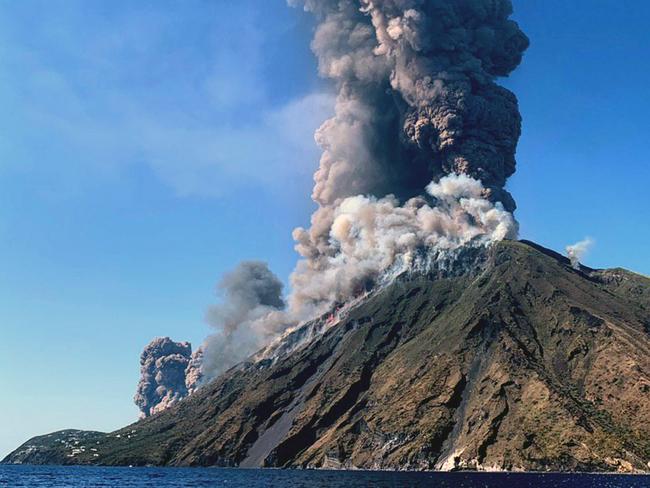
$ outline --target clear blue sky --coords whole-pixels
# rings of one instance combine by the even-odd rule
[[[311,21],[303,12],[285,7],[284,0],[240,0],[131,2],[66,0],[0,0],[0,339],[0,457],[30,436],[64,428],[112,430],[136,418],[132,397],[139,374],[138,354],[153,336],[166,335],[198,344],[208,331],[203,319],[205,308],[214,301],[214,285],[221,274],[242,259],[262,258],[285,280],[296,260],[290,235],[292,227],[306,224],[313,207],[308,197],[319,154],[311,134],[331,109],[326,86],[318,78],[309,47]],[[509,186],[518,202],[522,236],[559,250],[589,234],[598,242],[585,263],[598,267],[622,266],[650,275],[649,123],[650,49],[647,32],[650,2],[613,0],[515,0],[516,17],[532,41],[521,68],[505,83],[518,95],[525,123],[518,153],[519,167]]]

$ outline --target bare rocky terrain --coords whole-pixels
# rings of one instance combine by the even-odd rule
[[[462,273],[401,276],[356,305],[336,324],[298,350],[277,359],[240,364],[169,409],[110,434],[86,433],[82,443],[97,450],[68,451],[42,437],[30,440],[7,457],[3,462],[128,465],[311,467],[318,468],[522,470],[650,472],[650,279],[626,270],[574,270],[564,257],[529,242],[504,241],[488,249]]]

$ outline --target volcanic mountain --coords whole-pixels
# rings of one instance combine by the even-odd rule
[[[253,466],[390,469],[467,469],[621,471],[648,471],[650,458],[650,279],[621,269],[595,270],[584,267],[576,271],[564,257],[529,242],[505,241],[466,253],[452,265],[436,271],[403,274],[358,301],[336,320],[324,316],[283,339],[288,343],[302,339],[303,344],[293,350],[238,365],[171,408],[110,434],[74,432],[77,442],[55,442],[59,432],[30,440],[10,455],[3,462],[128,465]]]

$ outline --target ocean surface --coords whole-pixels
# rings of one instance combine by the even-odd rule
[[[199,468],[136,468],[32,466],[31,466],[20,465],[16,466],[0,466],[0,487],[54,487],[59,488],[76,487],[164,488],[171,487],[215,487],[244,488],[270,487],[307,488],[349,488],[358,486],[383,488],[422,487],[487,488],[624,488],[650,488],[650,476],[575,474],[475,473],[411,473],[397,472],[276,470]]]

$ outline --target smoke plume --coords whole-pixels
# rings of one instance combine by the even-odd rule
[[[197,387],[200,374],[199,369],[201,348],[193,356],[190,342],[175,342],[167,337],[153,339],[142,352],[140,361],[141,367],[141,378],[135,395],[134,401],[140,410],[140,418],[145,418],[170,407],[194,391]]]
[[[438,254],[471,243],[475,245],[517,236],[517,225],[513,217],[499,202],[495,204],[483,198],[484,188],[479,181],[465,175],[449,175],[427,186],[427,195],[435,199],[436,205],[428,204],[426,198],[415,197],[400,205],[398,199],[392,195],[381,198],[369,196],[357,196],[344,199],[332,210],[328,244],[332,253],[300,261],[292,277],[294,291],[291,297],[293,310],[305,316],[321,312],[335,303],[341,303],[372,287],[386,270],[396,266],[405,271],[424,255]],[[298,242],[297,249],[304,256],[310,256],[312,250],[308,232],[299,228],[294,234]]]
[[[317,16],[318,24],[312,46],[317,57],[321,74],[335,81],[338,92],[334,117],[323,124],[315,136],[324,151],[315,178],[313,198],[320,206],[313,215],[311,229],[296,229],[297,250],[303,258],[292,277],[292,310],[321,310],[335,294],[342,298],[357,288],[351,281],[365,281],[364,276],[380,273],[404,250],[421,245],[433,248],[464,245],[469,235],[493,239],[514,236],[516,227],[511,215],[516,203],[504,188],[507,179],[515,170],[515,151],[522,124],[515,95],[494,83],[495,77],[508,75],[520,62],[529,40],[509,17],[513,10],[509,0],[292,0]],[[447,222],[440,233],[412,218],[408,226],[416,230],[409,243],[394,243],[383,233],[387,226],[416,213],[430,215]],[[353,201],[366,209],[356,219],[347,236],[340,234]],[[356,259],[365,245],[374,245],[375,239],[388,247],[378,246],[374,264]],[[459,200],[467,197],[449,189],[451,184],[471,185],[472,212]],[[356,263],[366,270],[344,281],[341,290],[324,276],[355,273]],[[494,233],[480,222],[498,217],[509,231]],[[434,192],[424,190],[432,180]],[[350,246],[364,232],[366,237]],[[473,218],[479,223],[472,231]]]
[[[205,343],[204,371],[208,377],[233,364],[288,328],[347,301],[374,287],[388,272],[413,266],[422,256],[435,257],[467,245],[484,245],[517,235],[517,224],[512,214],[517,205],[504,186],[516,168],[515,153],[522,123],[515,95],[495,83],[495,78],[508,75],[520,62],[529,40],[510,17],[513,9],[510,0],[288,0],[315,15],[317,26],[312,44],[322,77],[331,79],[337,91],[334,116],[322,124],[315,136],[323,151],[311,196],[318,206],[308,229],[298,228],[293,233],[300,259],[291,277],[292,290],[285,311],[280,283],[262,263],[244,263],[224,279],[225,304],[210,311],[210,320],[219,331]]]
[[[514,201],[503,188],[507,178],[515,172],[515,152],[521,121],[515,95],[494,83],[495,77],[508,75],[519,63],[529,41],[515,22],[508,19],[513,9],[509,0],[292,0],[315,14],[319,22],[312,46],[318,60],[321,74],[334,80],[338,89],[335,116],[318,129],[317,138],[324,151],[319,169],[315,175],[314,200],[324,206],[334,205],[338,199],[359,194],[385,195],[393,194],[402,199],[422,194],[425,183],[449,173],[464,173],[482,181],[486,198],[502,202],[507,211],[515,210]]]
[[[286,307],[282,295],[283,284],[268,268],[266,263],[255,261],[246,261],[241,263],[232,271],[224,276],[218,285],[218,290],[223,296],[223,303],[209,309],[207,316],[208,323],[218,331],[206,339],[204,346],[205,351],[202,367],[203,373],[208,377],[214,377],[224,370],[255,352],[273,337],[286,328],[286,315],[281,311]]]
[[[580,263],[589,251],[594,244],[594,240],[587,236],[586,238],[574,244],[566,246],[566,250],[567,256],[570,260],[571,264],[574,269],[579,270],[580,268]]]

